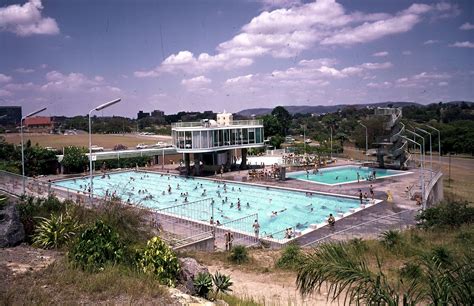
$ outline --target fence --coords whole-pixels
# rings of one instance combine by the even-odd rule
[[[260,240],[252,233],[254,232],[253,225],[254,221],[258,219],[258,214],[254,213],[237,219],[226,221],[216,228],[216,242],[219,247],[225,246],[224,234],[227,232],[231,232],[234,238],[233,243],[235,245],[246,245],[244,246],[252,245],[258,242]]]
[[[418,211],[417,209],[408,209],[399,212],[375,218],[375,219],[350,226],[338,231],[334,231],[334,229],[329,226],[319,229],[323,235],[319,238],[303,245],[303,247],[312,247],[322,243],[334,241],[339,241],[348,240],[356,238],[375,238],[385,231],[390,230],[403,230],[415,224],[414,218]]]

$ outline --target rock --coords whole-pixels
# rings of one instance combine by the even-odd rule
[[[179,285],[178,288],[182,291],[189,294],[195,294],[194,286],[193,283],[194,277],[201,273],[209,273],[208,268],[198,263],[195,259],[186,257],[187,258],[179,258],[179,262],[181,269],[178,278]]]
[[[25,236],[25,232],[22,224],[20,220],[19,211],[17,206],[13,203],[9,203],[0,209],[0,247],[6,247],[15,246],[19,244],[24,240]]]
[[[192,296],[174,288],[169,288],[170,295],[173,300],[177,301],[180,305],[197,306],[228,306],[228,304],[224,301],[218,300],[213,302],[200,297]]]

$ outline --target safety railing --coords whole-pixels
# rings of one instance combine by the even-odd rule
[[[371,220],[357,224],[341,230],[332,232],[318,239],[303,245],[302,247],[313,247],[319,244],[332,241],[343,241],[358,238],[366,238],[368,237],[375,238],[386,230],[402,230],[415,224],[414,217],[418,213],[418,209],[408,209],[395,213],[375,218]],[[330,229],[328,225],[326,229]]]

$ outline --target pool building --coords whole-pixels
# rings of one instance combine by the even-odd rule
[[[177,152],[184,154],[184,162],[187,174],[200,175],[203,170],[210,171],[219,171],[221,167],[229,168],[231,164],[236,162],[239,155],[241,158],[241,168],[245,168],[247,152],[248,148],[258,148],[264,146],[264,135],[263,122],[260,120],[233,120],[233,114],[224,112],[217,114],[216,120],[208,119],[202,120],[198,122],[178,122],[172,124],[172,142]],[[191,157],[194,162],[194,167],[191,169]]]

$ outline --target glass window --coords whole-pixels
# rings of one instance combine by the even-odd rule
[[[257,128],[255,129],[256,139],[256,143],[262,143],[262,137],[261,130],[263,129],[259,128]]]
[[[249,129],[246,128],[242,129],[242,144],[248,144],[249,142],[248,134],[248,130]]]
[[[254,128],[250,128],[249,130],[248,128],[248,140],[250,144],[255,143],[255,130]]]

